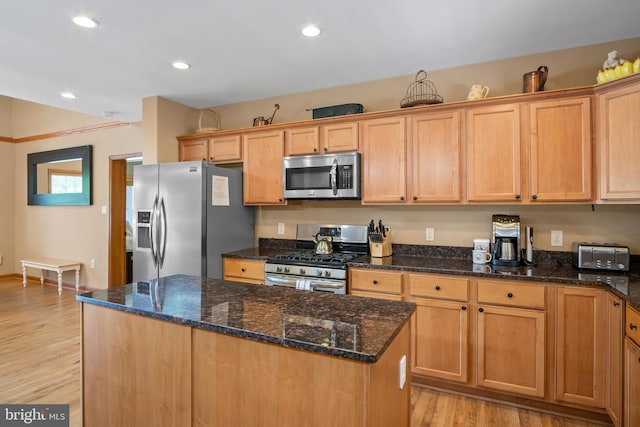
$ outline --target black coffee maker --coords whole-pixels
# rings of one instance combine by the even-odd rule
[[[491,242],[492,264],[502,266],[518,266],[522,263],[521,252],[520,216],[516,215],[509,215],[497,214],[492,216],[492,238]]]

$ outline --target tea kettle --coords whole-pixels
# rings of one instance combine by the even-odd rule
[[[544,87],[548,74],[548,66],[540,66],[536,71],[528,72],[523,75],[523,93],[529,93],[533,92],[544,91]]]
[[[267,119],[264,118],[264,116],[260,116],[255,118],[254,117],[253,124],[254,127],[268,125],[272,123],[276,112],[280,107],[278,103],[274,105],[275,108],[271,118]]]
[[[331,236],[322,236],[320,232],[315,235],[314,243],[315,241],[315,254],[322,254],[324,255],[333,253],[333,241]],[[321,238],[317,237],[321,235]]]

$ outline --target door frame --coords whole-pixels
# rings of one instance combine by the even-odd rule
[[[126,248],[125,243],[126,211],[127,159],[133,158],[142,157],[142,153],[133,153],[129,154],[115,155],[109,157],[109,237],[108,260],[108,288],[119,286],[126,283]]]

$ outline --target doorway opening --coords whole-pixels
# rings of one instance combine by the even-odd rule
[[[142,153],[137,153],[124,155],[110,156],[110,198],[109,221],[109,265],[108,284],[109,288],[123,285],[131,282],[132,268],[133,234],[133,169],[135,165],[142,164]]]

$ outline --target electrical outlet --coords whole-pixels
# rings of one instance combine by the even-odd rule
[[[406,383],[406,376],[407,372],[406,361],[406,355],[403,355],[399,363],[399,389],[403,389]]]
[[[284,235],[285,233],[285,224],[283,223],[278,223],[278,227],[277,232],[279,235]]]
[[[101,214],[106,215],[108,211],[107,208],[108,207],[103,205],[101,208]]]
[[[430,227],[427,227],[426,230],[426,241],[434,241],[434,228]]]
[[[91,259],[90,262],[90,267],[91,269],[95,269],[95,259]]]
[[[559,247],[563,246],[563,231],[561,230],[551,230],[551,246],[554,247]]]

